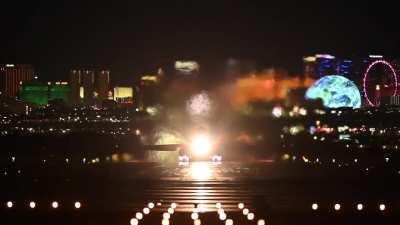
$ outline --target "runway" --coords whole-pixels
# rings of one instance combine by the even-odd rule
[[[173,204],[177,204],[168,221],[172,224],[193,224],[192,213],[197,212],[203,224],[224,224],[227,219],[232,219],[235,224],[257,224],[258,220],[283,220],[301,217],[310,218],[317,218],[323,215],[326,218],[347,216],[351,219],[365,214],[365,218],[388,216],[397,216],[400,210],[398,187],[394,182],[382,180],[352,180],[348,179],[338,180],[331,177],[320,178],[297,168],[291,169],[283,169],[272,162],[260,161],[249,164],[241,162],[227,162],[220,164],[205,162],[197,162],[186,165],[133,162],[122,164],[100,164],[81,167],[47,168],[36,169],[27,167],[17,176],[3,176],[0,189],[1,212],[9,218],[20,219],[23,223],[27,217],[31,221],[45,217],[63,218],[68,217],[75,224],[129,224],[131,219],[136,217],[136,213],[142,213],[143,219],[138,220],[139,224],[161,224],[163,216]],[[221,221],[219,209],[222,208],[227,217]],[[59,206],[55,209],[51,206],[55,200]],[[73,206],[77,201],[82,206],[78,209]],[[30,202],[35,202],[35,208],[30,208]],[[357,210],[358,204],[362,204],[363,210]],[[149,202],[154,204],[153,209],[148,207]],[[144,213],[145,208],[149,208],[149,214]],[[250,213],[254,214],[248,220],[247,216]],[[8,207],[8,202],[12,202],[12,207]],[[296,175],[303,174],[302,178]],[[340,209],[335,208],[340,204]]]

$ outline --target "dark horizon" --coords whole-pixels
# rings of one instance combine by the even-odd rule
[[[32,63],[41,78],[52,80],[65,78],[69,68],[80,66],[99,66],[110,68],[115,79],[124,80],[137,75],[154,71],[160,66],[178,59],[191,59],[198,60],[212,71],[218,63],[230,57],[254,61],[259,69],[271,66],[284,67],[292,74],[300,74],[302,64],[301,57],[317,53],[328,53],[343,57],[362,56],[370,54],[382,54],[389,57],[399,57],[400,45],[396,42],[400,37],[400,32],[397,30],[392,9],[384,4],[335,2],[331,4],[316,2],[243,3],[226,1],[211,4],[180,2],[138,4],[134,2],[113,4],[96,2],[92,3],[72,2],[63,3],[48,1],[39,1],[20,4],[14,3],[4,3],[4,13],[0,16],[1,26],[4,32],[0,39],[3,46],[0,61],[4,63]]]

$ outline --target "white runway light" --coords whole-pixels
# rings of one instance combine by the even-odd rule
[[[150,209],[146,207],[143,209],[143,213],[146,215],[150,213]]]
[[[337,203],[334,205],[334,209],[337,211],[339,211],[341,209],[341,205]]]
[[[191,219],[194,220],[198,219],[199,217],[198,213],[194,212],[191,214]]]
[[[170,218],[170,214],[166,212],[164,213],[163,214],[163,219],[165,219],[169,220]]]
[[[219,219],[222,221],[224,221],[227,217],[228,216],[224,213],[220,213],[219,215]]]
[[[248,221],[249,220],[253,220],[254,218],[254,214],[253,213],[249,213],[247,216]]]
[[[242,213],[243,211],[243,215],[247,216],[248,212],[249,214],[249,209],[245,208],[246,209],[243,209]]]
[[[379,206],[379,210],[382,211],[384,211],[386,208],[385,204],[380,204]]]
[[[265,220],[261,219],[257,221],[257,225],[265,225],[265,223],[266,225]]]
[[[315,210],[317,210],[319,206],[318,205],[317,203],[313,203],[312,205],[312,209]]]
[[[216,208],[219,209],[222,207],[222,204],[218,202],[216,204]]]
[[[36,207],[36,203],[33,201],[32,200],[29,204],[29,206],[32,210],[33,209]]]
[[[57,201],[53,201],[51,205],[53,209],[57,209],[59,206],[58,202]]]
[[[137,212],[135,215],[135,217],[139,220],[143,219],[143,214],[141,212]]]
[[[198,211],[201,212],[205,212],[206,210],[206,206],[203,204],[198,204],[197,207]]]
[[[153,207],[154,209],[154,205],[155,206],[153,202],[149,202],[148,204],[148,208],[152,209]]]
[[[171,208],[174,209],[177,207],[177,204],[173,202],[172,204],[171,202]]]
[[[361,203],[357,204],[357,210],[359,211],[363,210],[363,204],[359,204]]]
[[[81,203],[77,201],[77,202],[74,203],[75,210],[76,209],[80,209],[82,205],[81,204]]]
[[[130,225],[138,225],[139,223],[139,222],[136,218],[132,218],[130,221]]]
[[[244,203],[239,203],[238,206],[239,209],[243,209],[244,207]]]
[[[232,219],[228,219],[225,221],[225,225],[233,225],[233,220]]]
[[[163,219],[161,223],[163,225],[169,225],[170,224],[168,219]]]
[[[168,208],[167,212],[170,214],[173,214],[174,213],[174,209],[172,208]]]
[[[8,201],[6,204],[7,208],[12,208],[13,206],[13,202],[12,201]]]
[[[194,225],[201,225],[201,220],[200,219],[196,219],[195,221],[194,219]]]

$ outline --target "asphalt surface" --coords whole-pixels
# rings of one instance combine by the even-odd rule
[[[274,224],[310,224],[352,224],[356,221],[361,221],[365,224],[389,224],[398,219],[400,208],[399,187],[395,181],[384,177],[374,176],[366,176],[362,178],[352,179],[351,171],[321,171],[317,168],[309,168],[280,166],[270,161],[260,161],[248,163],[240,162],[225,162],[218,164],[207,162],[196,162],[185,165],[152,163],[136,161],[122,164],[98,164],[79,166],[68,165],[53,167],[40,167],[34,164],[27,167],[9,169],[7,175],[1,176],[0,199],[4,224],[45,224],[129,224],[131,219],[140,211],[144,217],[138,224],[161,224],[163,215],[174,202],[177,206],[169,219],[169,224],[193,224],[192,213],[198,208],[201,224],[224,224],[227,219],[232,219],[235,224],[257,224],[258,219]],[[255,216],[249,220],[243,213],[243,209],[239,208],[239,202]],[[218,208],[223,208],[227,217],[224,221],[219,219]],[[148,215],[143,211],[150,202],[155,204]],[[54,201],[58,203],[58,209],[51,208]],[[77,201],[82,206],[78,209],[73,206]],[[363,210],[357,210],[357,204],[363,204]],[[30,208],[30,202],[35,202],[35,208]],[[340,210],[335,210],[335,204],[340,204]],[[12,201],[12,208],[7,206]]]

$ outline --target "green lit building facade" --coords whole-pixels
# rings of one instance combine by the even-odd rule
[[[35,104],[41,106],[48,105],[49,101],[56,100],[61,100],[66,103],[69,103],[70,89],[68,83],[64,82],[57,82],[44,84],[36,81],[28,82],[22,84],[20,88],[19,97],[22,101],[29,103]]]

